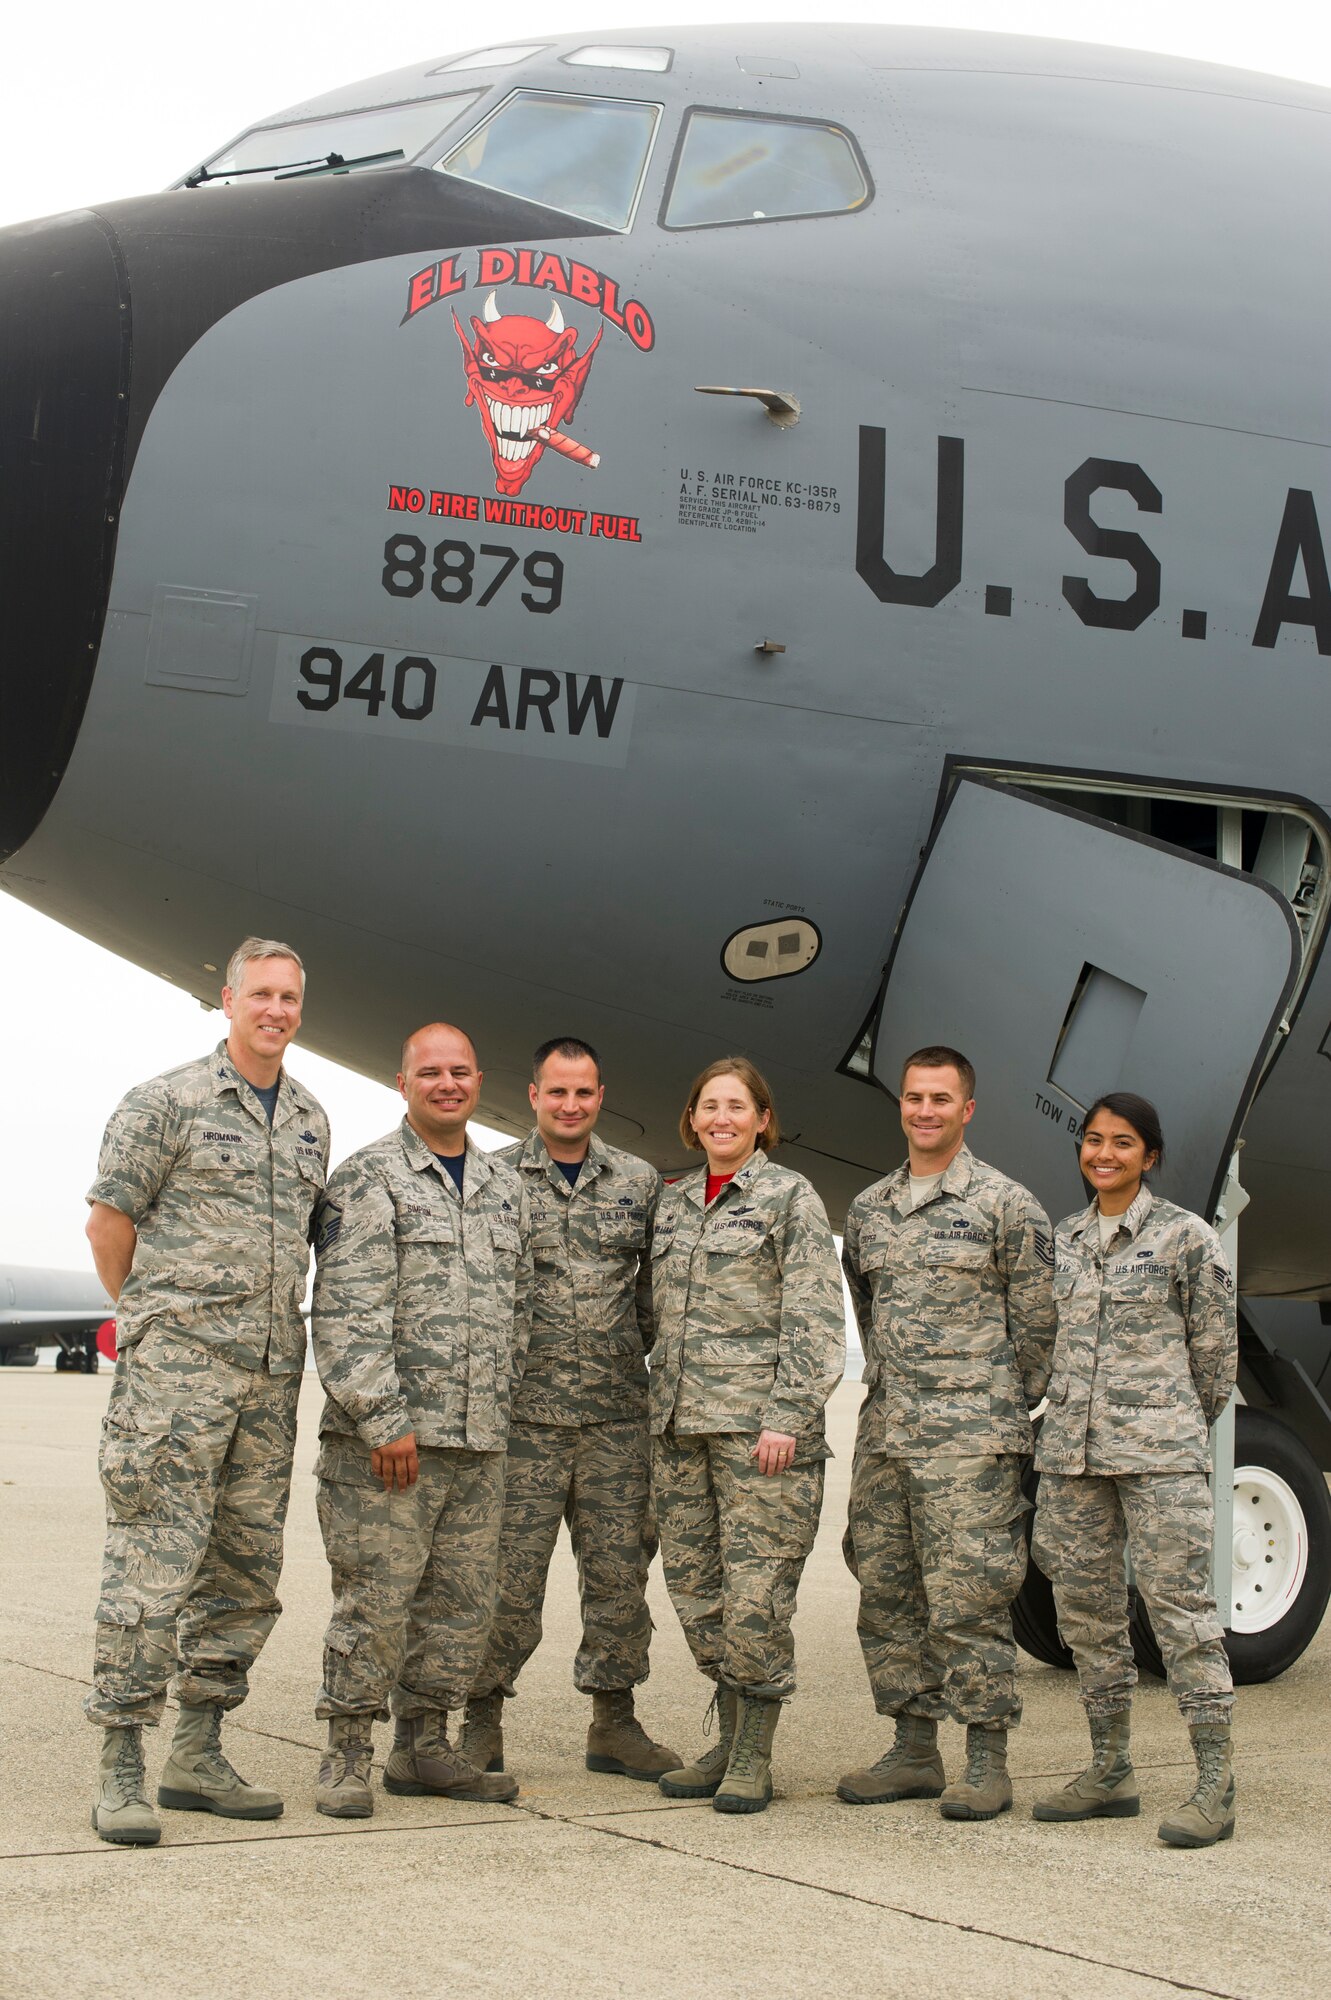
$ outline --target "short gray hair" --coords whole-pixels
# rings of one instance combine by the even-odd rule
[[[283,958],[294,962],[300,971],[302,995],[304,990],[306,976],[302,959],[292,947],[282,941],[249,936],[234,951],[227,965],[225,983],[233,993],[240,988],[245,966],[252,961],[274,958]]]

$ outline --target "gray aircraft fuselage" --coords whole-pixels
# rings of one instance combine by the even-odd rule
[[[1322,538],[1331,433],[1324,197],[1331,171],[1331,95],[1308,86],[1125,52],[915,29],[775,27],[643,31],[630,40],[671,50],[665,72],[569,64],[585,37],[559,37],[518,63],[451,72],[425,63],[285,113],[270,126],[466,93],[431,153],[355,172],[185,188],[0,233],[10,305],[3,445],[8,570],[0,616],[0,887],[209,1001],[243,932],[291,938],[310,968],[305,1039],[327,1055],[390,1078],[404,1029],[441,1014],[472,1030],[485,1068],[484,1116],[524,1130],[529,1049],[558,1032],[590,1038],[606,1062],[605,1134],[669,1168],[689,1077],[715,1055],[742,1048],[772,1077],[793,1164],[816,1181],[833,1211],[902,1155],[892,1088],[910,1038],[975,1039],[984,1052],[973,1143],[1063,1212],[1083,1198],[1071,1140],[1093,1087],[1147,1088],[1183,1135],[1178,1195],[1204,1207],[1243,1125],[1243,1285],[1254,1293],[1331,1297],[1330,973],[1321,950],[1331,818],[1331,597]],[[477,185],[434,164],[517,90],[659,107],[630,225],[614,229],[561,211],[582,165],[553,140],[533,194]],[[732,150],[696,176],[704,203],[773,165],[783,120],[844,133],[864,186],[836,212],[670,225],[687,122],[733,114]],[[794,407],[699,387],[770,390]]]

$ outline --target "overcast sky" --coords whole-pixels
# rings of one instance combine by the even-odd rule
[[[521,0],[481,13],[450,7],[378,16],[363,6],[318,0],[231,0],[223,7],[193,8],[174,0],[127,0],[94,9],[77,2],[72,8],[16,8],[5,22],[0,90],[0,225],[161,188],[259,118],[346,82],[496,40],[540,39],[553,34],[716,20],[797,20],[817,14],[808,1],[699,8],[565,6]],[[0,1261],[86,1268],[83,1203],[106,1114],[128,1085],[209,1049],[225,1025],[185,996],[0,895]],[[834,18],[988,29],[1150,49],[1331,85],[1331,14],[1309,0],[1268,0],[1264,6],[1123,0],[1111,9],[1085,0],[995,5],[909,3],[900,13],[843,0]],[[324,1100],[333,1122],[335,1157],[341,1157],[395,1122],[400,1103],[391,1091],[296,1049],[291,1065]]]

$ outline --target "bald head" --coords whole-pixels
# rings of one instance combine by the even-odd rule
[[[404,1043],[397,1085],[406,1103],[408,1123],[436,1154],[456,1155],[465,1149],[467,1123],[477,1107],[482,1079],[471,1037],[451,1024],[436,1022],[416,1029]]]
[[[404,1041],[400,1055],[399,1080],[410,1071],[413,1046],[420,1038],[439,1034],[457,1037],[467,1045],[473,1065],[479,1066],[474,1043],[464,1030],[444,1022],[434,1022],[420,1027],[410,1033]]]

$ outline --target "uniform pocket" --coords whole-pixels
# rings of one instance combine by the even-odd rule
[[[409,1211],[399,1210],[395,1230],[397,1240],[403,1244],[435,1245],[440,1244],[452,1245],[457,1241],[453,1219],[447,1214],[426,1213],[414,1214]]]
[[[914,1371],[920,1390],[935,1393],[975,1392],[983,1389],[987,1393],[991,1382],[992,1368],[987,1355],[974,1356],[964,1353],[950,1354],[935,1351],[917,1364]]]
[[[136,1417],[133,1411],[122,1406],[109,1408],[103,1420],[99,1450],[99,1472],[111,1517],[124,1523],[145,1518],[167,1518],[171,1509],[164,1475],[168,1466],[171,1431],[171,1417]]]
[[[184,1163],[186,1172],[207,1175],[220,1174],[235,1178],[257,1171],[257,1157],[240,1141],[198,1144],[191,1148]]]
[[[726,1229],[716,1228],[705,1237],[703,1247],[710,1257],[727,1260],[737,1257],[749,1257],[759,1253],[767,1241],[768,1233],[765,1228],[749,1229],[733,1226]]]
[[[748,1455],[747,1439],[734,1451],[728,1477],[717,1478],[718,1498],[721,1504],[721,1538],[726,1562],[738,1564],[763,1564],[778,1560],[804,1561],[813,1547],[821,1511],[825,1480],[825,1462],[797,1460],[785,1473],[762,1475]]]
[[[334,1619],[326,1630],[324,1643],[326,1649],[342,1659],[348,1659],[354,1654],[361,1635],[359,1629],[348,1621]]]
[[[599,1243],[604,1251],[625,1254],[640,1252],[645,1248],[646,1230],[646,1211],[640,1208],[627,1207],[603,1212],[597,1216],[597,1230]]]
[[[1113,1406],[1128,1409],[1163,1409],[1172,1406],[1176,1400],[1173,1385],[1167,1381],[1142,1380],[1138,1382],[1119,1381],[1109,1383],[1107,1390],[1107,1401]]]
[[[924,1244],[920,1253],[922,1262],[930,1266],[969,1271],[979,1270],[988,1266],[992,1258],[992,1246],[987,1242],[975,1242],[945,1238],[933,1238]]]
[[[323,1439],[316,1463],[316,1511],[327,1559],[336,1577],[358,1571],[361,1548],[361,1520],[370,1473],[368,1456],[355,1450],[333,1437]]]
[[[507,1217],[492,1217],[490,1224],[492,1251],[496,1277],[500,1282],[512,1284],[521,1249],[521,1238],[515,1221]],[[513,1310],[510,1302],[507,1310]]]

